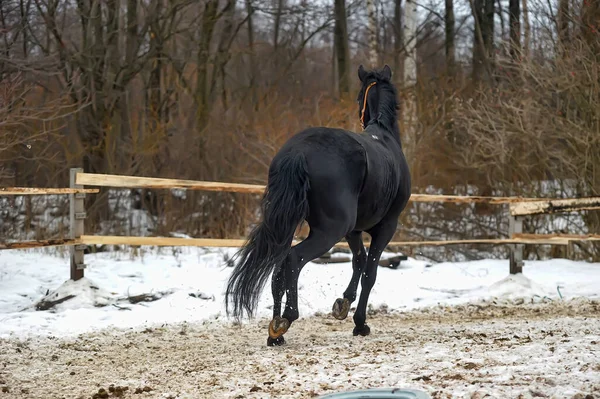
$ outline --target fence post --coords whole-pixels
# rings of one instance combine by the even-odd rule
[[[510,274],[522,273],[523,263],[523,252],[524,244],[510,244]],[[513,238],[515,233],[522,233],[523,228],[523,217],[510,215],[509,218],[509,238]]]
[[[569,240],[568,243],[566,253],[566,258],[570,260],[575,260],[575,241],[573,240]]]
[[[85,206],[85,193],[73,193],[68,195],[70,196],[70,238],[74,239],[79,238],[84,234],[84,221],[86,217]],[[84,277],[84,271],[85,267],[84,258],[84,250],[86,246],[82,244],[78,244],[70,247],[70,278],[75,281]],[[83,186],[75,184],[76,173],[83,173],[83,168],[70,168],[70,188],[83,188]]]

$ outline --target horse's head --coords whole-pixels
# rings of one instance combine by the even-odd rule
[[[391,87],[392,69],[386,64],[383,69],[379,71],[376,70],[368,71],[364,69],[363,65],[360,65],[358,69],[358,76],[361,82],[361,88],[358,94],[357,102],[358,102],[359,119],[360,119],[362,128],[364,129],[367,123],[378,116],[380,105],[381,86]]]

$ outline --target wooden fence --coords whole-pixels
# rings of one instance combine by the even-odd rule
[[[100,189],[87,189],[83,186],[123,188],[175,189],[233,192],[255,194],[263,194],[265,186],[259,185],[197,181],[84,173],[81,168],[72,168],[70,172],[70,188],[0,188],[0,195],[44,195],[57,194],[70,196],[70,237],[66,239],[43,240],[0,244],[0,250],[5,249],[33,248],[55,246],[70,246],[71,279],[78,280],[84,276],[84,251],[87,245],[102,244],[108,245],[191,246],[214,247],[241,247],[245,241],[240,239],[192,239],[165,237],[139,237],[84,235],[84,223],[86,216],[84,199],[86,195],[98,193]],[[600,209],[600,198],[558,199],[441,195],[412,194],[410,202],[440,202],[462,204],[472,203],[509,204],[509,239],[476,239],[433,241],[410,241],[390,242],[390,246],[402,247],[415,246],[438,246],[468,244],[511,245],[510,274],[521,273],[523,264],[523,248],[524,244],[547,245],[563,245],[572,250],[572,244],[577,241],[600,241],[600,235],[549,235],[523,234],[522,225],[524,216],[584,210]],[[335,247],[347,247],[347,243],[341,241]]]

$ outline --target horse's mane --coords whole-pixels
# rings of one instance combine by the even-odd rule
[[[379,71],[369,71],[365,76],[364,82],[374,81],[372,80],[378,81],[379,99],[379,109],[380,115],[375,119],[377,123],[386,129],[392,132],[394,131],[394,125],[398,118],[399,104],[397,90],[390,80]]]

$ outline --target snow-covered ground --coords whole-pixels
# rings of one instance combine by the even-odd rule
[[[193,248],[152,250],[148,248],[134,256],[126,252],[86,255],[86,278],[76,283],[69,282],[69,257],[52,256],[38,251],[0,251],[0,337],[23,337],[33,335],[68,336],[110,327],[137,328],[183,322],[193,323],[211,320],[226,321],[223,296],[225,283],[232,269],[226,265],[226,259],[234,254],[234,250]],[[430,263],[410,258],[396,270],[379,267],[377,282],[369,300],[374,309],[386,304],[389,309],[401,311],[444,304],[450,305],[496,298],[496,302],[509,303],[537,302],[582,297],[600,299],[600,265],[559,259],[544,261],[526,261],[523,275],[508,276],[508,260],[488,260],[459,263]],[[334,301],[345,290],[351,275],[351,263],[317,264],[309,263],[302,272],[299,283],[299,304],[301,317],[329,312]],[[47,294],[59,289],[56,298],[73,293],[75,298],[58,305],[52,311],[35,311],[35,303]],[[267,284],[260,302],[257,316],[270,317],[271,295]],[[158,301],[132,304],[126,298],[140,294],[154,294],[162,296]]]
[[[496,260],[433,264],[409,258],[396,270],[381,268],[372,295],[368,322],[373,330],[370,337],[352,337],[352,317],[340,322],[327,315],[333,302],[344,290],[352,273],[350,263],[309,264],[301,274],[299,292],[301,317],[286,334],[287,346],[266,348],[266,330],[270,314],[271,296],[267,285],[260,302],[257,319],[239,326],[229,322],[224,314],[223,287],[232,269],[226,266],[233,249],[183,249],[146,250],[130,257],[127,252],[86,255],[86,278],[76,283],[68,282],[68,258],[35,251],[1,251],[0,256],[0,394],[7,399],[65,397],[73,398],[114,397],[158,399],[223,398],[309,398],[348,390],[381,387],[417,388],[427,392],[434,398],[556,398],[579,399],[600,397],[600,317],[600,265],[558,260],[526,262],[524,275],[508,276],[508,262]],[[35,304],[44,296],[53,300],[68,295],[77,295],[49,311],[35,311]],[[157,301],[132,304],[126,299],[143,293],[161,296]]]

